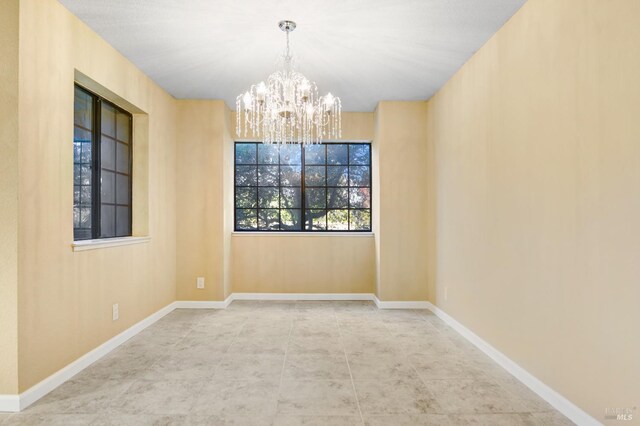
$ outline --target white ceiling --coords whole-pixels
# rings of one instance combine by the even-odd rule
[[[283,19],[295,20],[299,27],[291,34],[291,44],[301,72],[316,83],[321,93],[331,92],[341,98],[346,111],[372,111],[379,100],[427,100],[521,7],[525,0],[227,0],[58,0],[171,94],[178,98],[223,99],[235,110],[235,97],[251,85],[267,78],[276,69],[276,61],[285,46],[285,37],[276,24]]]

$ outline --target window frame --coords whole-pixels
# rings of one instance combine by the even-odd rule
[[[77,88],[92,98],[92,129],[88,129],[78,126],[86,131],[90,131],[92,139],[91,146],[91,236],[87,238],[76,238],[75,231],[75,223],[73,229],[73,242],[128,238],[133,236],[133,142],[133,114],[75,81],[74,83],[74,93]],[[102,208],[102,161],[101,157],[102,151],[102,103],[107,104],[118,112],[129,118],[129,159],[128,163],[129,191],[128,197],[129,217],[129,232],[125,235],[118,235],[115,231],[113,236],[102,236],[101,212]],[[117,213],[117,196],[114,194],[114,203],[105,203],[115,205]],[[116,175],[125,173],[117,171],[115,164],[112,172]],[[113,138],[117,148],[119,141],[116,134]],[[74,171],[74,188],[75,186],[75,168]],[[74,127],[77,126],[74,120]],[[76,163],[74,158],[74,168]],[[73,204],[75,208],[75,199]]]
[[[347,210],[348,216],[347,225],[350,221],[351,210],[369,210],[368,229],[353,230],[349,229],[306,229],[306,210],[315,210],[306,208],[306,187],[305,170],[306,164],[305,145],[301,144],[301,159],[300,166],[301,170],[300,179],[300,213],[301,229],[279,229],[275,230],[265,229],[238,229],[237,222],[237,194],[238,188],[237,181],[237,148],[239,144],[256,144],[256,170],[260,168],[258,146],[263,142],[234,140],[233,158],[234,188],[234,199],[233,208],[234,226],[233,233],[253,233],[270,234],[285,233],[322,234],[335,234],[346,233],[369,234],[373,233],[373,189],[372,142],[349,141],[331,142],[324,142],[312,145],[320,145],[325,147],[325,163],[317,165],[325,168],[325,186],[319,186],[308,185],[311,188],[324,188],[328,196],[328,189],[347,189],[347,208],[329,208],[327,202],[324,209],[314,209],[317,210],[325,210],[327,213],[332,210]],[[343,186],[328,186],[327,181],[329,165],[327,155],[327,146],[334,145],[349,145],[347,153],[347,182],[349,182],[350,166],[350,147],[354,145],[365,145],[369,147],[368,164],[358,164],[353,166],[365,166],[369,168],[369,186],[359,187],[369,189],[369,208],[351,208],[350,188],[359,188],[351,185]],[[280,198],[282,188],[288,188],[280,184],[280,169],[282,165],[279,158],[278,165],[278,189]],[[260,211],[259,202],[259,185],[256,181],[256,211]],[[284,210],[279,204],[278,211]],[[255,220],[260,221],[259,214]]]

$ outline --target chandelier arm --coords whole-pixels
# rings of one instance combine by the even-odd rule
[[[286,34],[286,48],[280,62],[281,69],[271,74],[267,80],[251,87],[245,94],[238,96],[236,102],[237,112],[236,125],[237,135],[244,131],[245,136],[248,132],[252,137],[261,138],[264,144],[274,143],[283,144],[287,143],[310,144],[321,143],[324,138],[341,138],[341,100],[329,93],[325,96],[319,96],[316,84],[295,70],[295,65],[291,51],[289,33],[296,28],[295,21],[280,21],[279,26]]]

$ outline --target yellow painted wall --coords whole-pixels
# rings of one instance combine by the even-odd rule
[[[234,206],[235,186],[235,166],[234,161],[223,160],[222,164],[223,182],[223,230],[224,234],[223,239],[223,256],[224,254],[223,277],[224,297],[227,298],[232,292],[233,267],[231,262],[232,256],[232,234],[235,223]],[[225,106],[224,116],[225,122],[225,126],[223,134],[223,159],[234,158],[234,133],[235,126],[232,121],[233,117],[233,113],[229,108]]]
[[[255,293],[265,292],[284,293],[372,293],[374,289],[374,246],[373,236],[353,236],[255,235],[235,234],[232,239],[233,255],[232,259],[233,271],[233,291]]]
[[[175,300],[175,237],[176,133],[175,122],[176,108],[174,100],[55,0],[20,0],[19,161],[19,303],[19,388],[22,392],[125,329]],[[151,239],[150,243],[81,252],[72,252],[73,130],[73,89],[75,68],[147,113],[149,121],[149,190],[148,223]],[[111,317],[112,303],[120,303],[120,319],[114,322]],[[2,20],[6,16],[3,2]]]
[[[424,301],[429,299],[428,283],[429,233],[427,218],[427,185],[428,156],[426,120],[427,116],[427,102],[397,102],[383,101],[378,104],[375,114],[375,134],[373,146],[374,202],[374,230],[376,237],[376,290],[378,299],[388,301]]]
[[[177,183],[180,189],[177,196],[177,300],[223,300],[225,296],[225,256],[224,167],[225,141],[229,142],[225,135],[227,124],[226,107],[223,101],[193,100],[178,100],[178,128]],[[205,289],[197,289],[196,283],[197,277],[205,277]]]
[[[16,394],[18,389],[18,224],[19,217],[18,208],[18,172],[18,69],[19,0],[0,0],[0,59],[0,394]]]
[[[372,141],[374,138],[374,114],[370,112],[342,112],[342,132],[340,140],[349,141]]]
[[[437,214],[437,267],[436,271],[437,305],[538,378],[601,421],[607,407],[636,407],[640,398],[640,340],[638,336],[640,289],[640,83],[640,2],[633,0],[531,0],[464,66],[429,103],[428,136],[435,147]]]

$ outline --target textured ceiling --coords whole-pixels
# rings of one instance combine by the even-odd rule
[[[321,93],[331,92],[341,97],[346,111],[372,111],[380,100],[427,100],[519,9],[525,0],[240,0],[59,0],[68,8],[172,95],[179,98],[223,99],[235,110],[235,97],[253,84],[265,79],[276,69],[276,62],[284,47],[285,37],[276,24],[283,19],[295,20],[299,27],[291,34],[291,44],[301,72],[316,83]]]

